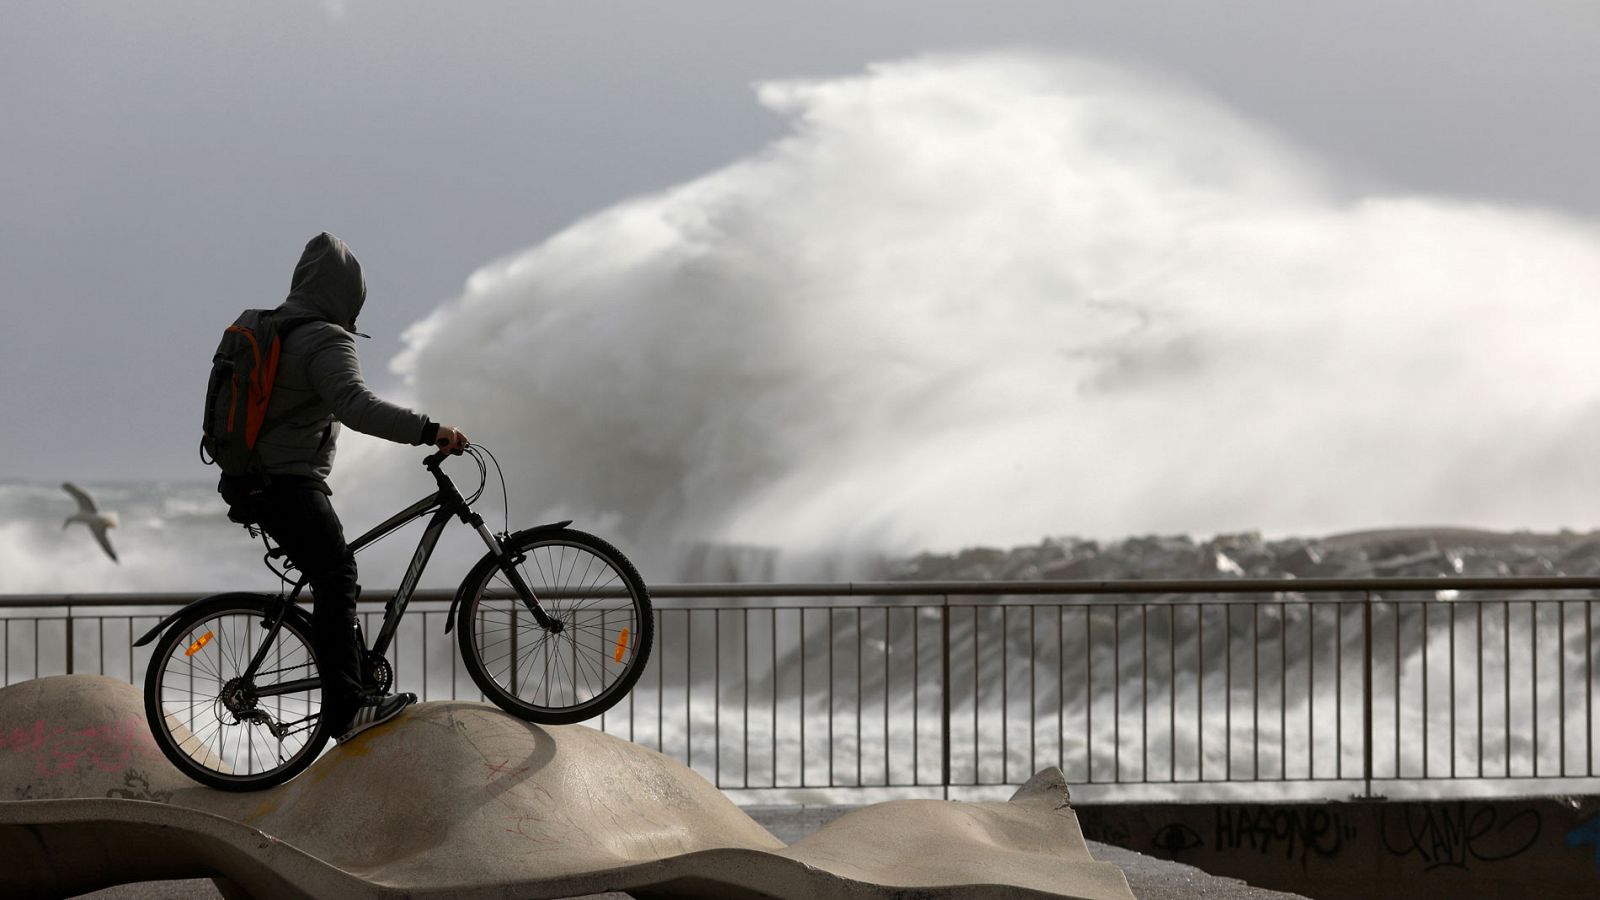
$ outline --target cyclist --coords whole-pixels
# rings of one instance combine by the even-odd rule
[[[294,272],[290,293],[277,310],[283,346],[271,398],[256,446],[261,475],[223,476],[218,490],[230,505],[230,520],[262,526],[308,579],[313,596],[313,641],[322,671],[323,713],[340,742],[394,717],[417,699],[408,693],[378,695],[363,689],[361,651],[356,634],[357,566],[331,502],[327,481],[341,424],[398,443],[435,445],[456,453],[469,445],[464,433],[377,397],[364,383],[354,342],[356,320],[365,300],[366,288],[360,265],[344,241],[324,231],[308,242]]]

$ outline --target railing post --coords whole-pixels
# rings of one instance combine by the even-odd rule
[[[949,800],[951,775],[951,743],[950,732],[951,710],[950,635],[950,620],[948,595],[944,595],[941,608],[941,673],[942,710],[941,715],[941,751],[943,796],[945,800]]]
[[[1365,602],[1363,606],[1363,759],[1362,775],[1364,785],[1362,799],[1372,799],[1373,727],[1373,656],[1372,647],[1373,637],[1372,608],[1373,594],[1369,589],[1365,594]]]
[[[74,621],[70,604],[66,607],[65,630],[65,650],[66,654],[65,667],[66,674],[74,674]]]

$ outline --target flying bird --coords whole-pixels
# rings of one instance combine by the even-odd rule
[[[114,563],[120,563],[108,537],[107,528],[118,527],[118,520],[115,512],[100,513],[92,499],[85,491],[71,482],[62,483],[62,488],[76,500],[79,510],[64,521],[63,530],[76,522],[84,523],[93,533],[95,538]]]

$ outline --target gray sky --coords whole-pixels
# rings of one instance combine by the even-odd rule
[[[382,391],[404,327],[454,295],[477,266],[535,243],[590,211],[715,169],[763,146],[785,126],[755,102],[750,84],[766,79],[851,74],[868,63],[927,51],[1021,47],[1081,53],[1155,68],[1194,83],[1257,122],[1276,129],[1342,174],[1391,190],[1439,193],[1548,208],[1600,221],[1599,3],[1479,0],[1188,2],[872,2],[405,3],[370,0],[274,4],[9,2],[0,5],[0,266],[6,327],[0,331],[0,392],[8,422],[0,431],[0,478],[207,477],[195,458],[203,377],[218,333],[240,309],[281,301],[301,244],[319,229],[336,231],[353,245],[369,276],[363,357],[369,379]]]

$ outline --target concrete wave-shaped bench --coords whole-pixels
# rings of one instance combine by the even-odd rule
[[[98,676],[60,676],[0,688],[0,884],[6,897],[60,897],[128,881],[213,876],[231,896],[332,898],[543,898],[622,890],[639,897],[1028,897],[1133,898],[1119,868],[1090,858],[1059,771],[1047,768],[1007,802],[894,801],[861,808],[788,847],[764,830],[697,773],[658,753],[583,726],[543,727],[523,722],[487,705],[457,701],[419,704],[395,720],[327,753],[297,779],[268,791],[240,794],[214,791],[192,783],[166,761],[149,736],[138,691],[126,683]]]

